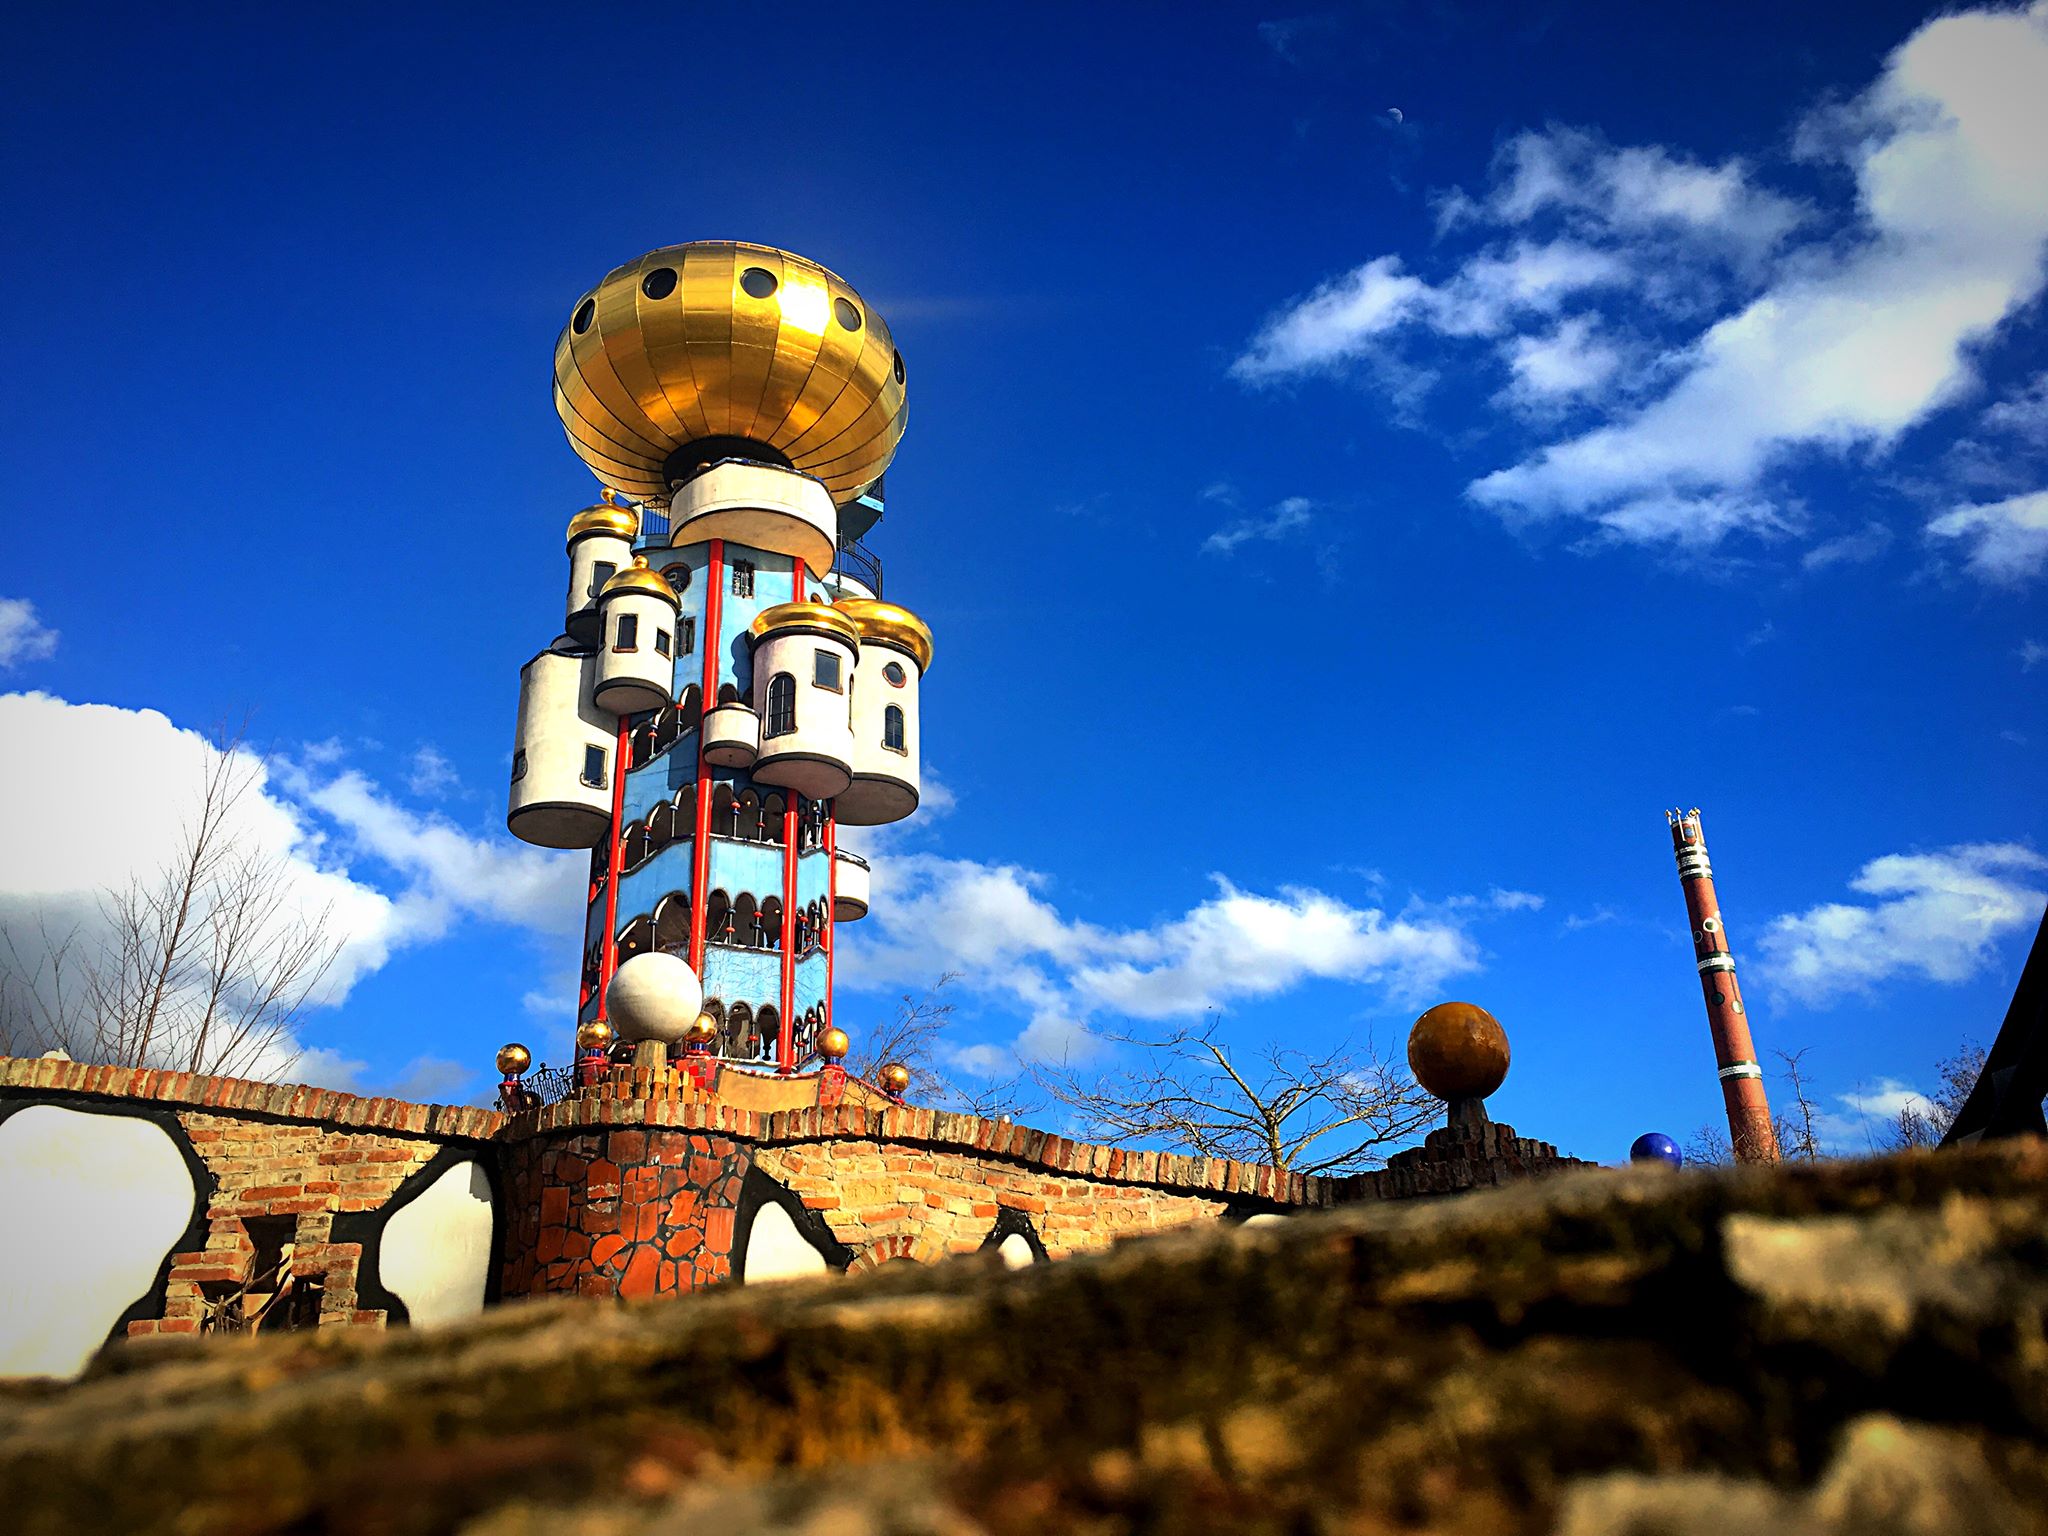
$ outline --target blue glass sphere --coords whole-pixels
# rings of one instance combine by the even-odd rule
[[[1638,1137],[1631,1145],[1630,1158],[1632,1163],[1663,1163],[1675,1168],[1683,1165],[1683,1154],[1673,1139],[1667,1135],[1657,1132],[1649,1132]]]

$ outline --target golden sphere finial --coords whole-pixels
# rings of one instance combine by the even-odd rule
[[[1504,1029],[1490,1013],[1474,1004],[1453,1001],[1439,1004],[1424,1012],[1412,1026],[1408,1042],[1408,1062],[1418,1082],[1430,1093],[1444,1100],[1482,1099],[1493,1093],[1504,1080],[1510,1065],[1509,1043]]]
[[[817,1037],[816,1050],[819,1057],[828,1062],[835,1063],[843,1059],[850,1049],[850,1038],[844,1030],[833,1026],[821,1032]]]
[[[588,1055],[608,1050],[615,1037],[615,1030],[610,1023],[602,1019],[594,1019],[579,1025],[576,1034],[577,1045]]]
[[[531,1053],[525,1044],[515,1042],[504,1045],[497,1053],[496,1064],[502,1076],[506,1078],[515,1078],[523,1075],[531,1064]]]
[[[883,1064],[878,1073],[879,1084],[890,1096],[900,1098],[910,1086],[911,1078],[910,1069],[900,1061]]]
[[[708,1046],[716,1040],[720,1032],[718,1020],[708,1011],[699,1013],[685,1029],[682,1039],[685,1046],[696,1047]]]

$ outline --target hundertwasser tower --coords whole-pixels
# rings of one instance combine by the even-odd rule
[[[792,1071],[811,1059],[816,1035],[831,1026],[835,929],[868,911],[869,867],[837,844],[839,827],[894,822],[914,812],[920,797],[920,682],[933,654],[930,630],[910,611],[882,600],[881,566],[862,541],[882,515],[882,480],[905,427],[906,369],[882,318],[838,275],[791,253],[740,242],[701,242],[659,249],[613,271],[574,304],[554,351],[554,400],[573,448],[604,486],[605,498],[569,521],[565,631],[523,669],[507,824],[517,837],[545,847],[591,849],[579,1020],[605,1018],[610,978],[632,956],[657,951],[686,959],[700,981],[720,1056]]]

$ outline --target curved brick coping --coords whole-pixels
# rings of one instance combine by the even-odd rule
[[[132,1101],[449,1140],[488,1141],[502,1129],[506,1117],[498,1111],[468,1107],[420,1104],[391,1098],[366,1097],[304,1085],[284,1084],[165,1070],[94,1065],[70,1061],[0,1057],[0,1089]]]
[[[761,1114],[688,1098],[623,1099],[580,1096],[508,1119],[501,1139],[512,1141],[583,1129],[648,1126],[712,1132],[766,1146],[845,1140],[932,1146],[1028,1164],[1042,1169],[1105,1182],[1249,1198],[1284,1206],[1326,1206],[1341,1198],[1330,1180],[1308,1175],[1279,1173],[1269,1167],[1232,1160],[1100,1146],[1007,1122],[907,1106],[873,1109],[850,1104]]]

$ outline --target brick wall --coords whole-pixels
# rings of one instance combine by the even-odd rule
[[[495,1112],[363,1097],[303,1086],[55,1061],[0,1058],[0,1096],[66,1107],[133,1111],[170,1118],[208,1175],[202,1241],[174,1252],[157,1314],[129,1323],[130,1334],[197,1333],[209,1298],[248,1280],[260,1246],[291,1241],[290,1278],[309,1311],[303,1323],[383,1325],[385,1311],[359,1305],[361,1242],[333,1241],[336,1216],[378,1210],[406,1179],[449,1146],[474,1146],[486,1155],[503,1118]]]

